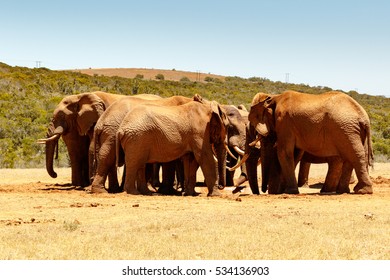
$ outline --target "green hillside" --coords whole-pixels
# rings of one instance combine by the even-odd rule
[[[278,93],[288,89],[315,94],[332,90],[327,87],[312,87],[301,84],[288,84],[280,82],[274,82],[264,78],[253,78],[245,79],[237,77],[226,77],[224,81],[207,76],[203,82],[194,82],[184,78],[179,81],[169,81],[164,79],[154,80],[146,80],[141,77],[134,79],[116,77],[94,76],[68,71],[54,71],[44,68],[36,68],[12,67],[0,62],[0,168],[16,168],[43,167],[45,159],[44,146],[35,143],[37,139],[45,137],[49,120],[54,109],[64,96],[83,92],[100,90],[115,93],[128,95],[145,93],[156,94],[166,97],[173,95],[193,96],[195,94],[199,94],[205,98],[227,104],[244,104],[248,109],[252,98],[257,92]],[[370,116],[372,122],[374,149],[377,161],[390,161],[390,98],[362,95],[355,92],[347,92],[366,109]],[[68,161],[64,145],[60,145],[59,165],[66,166]]]

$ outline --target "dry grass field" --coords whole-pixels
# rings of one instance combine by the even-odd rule
[[[374,194],[365,196],[355,195],[321,195],[315,185],[323,180],[327,165],[312,165],[310,188],[301,189],[301,195],[250,195],[247,190],[240,194],[233,195],[228,187],[221,198],[211,198],[205,197],[206,188],[198,188],[203,194],[198,197],[150,196],[134,196],[123,194],[92,194],[63,184],[70,182],[70,169],[58,169],[58,178],[52,180],[44,169],[0,170],[0,260],[90,259],[152,259],[170,260],[224,259],[258,259],[279,260],[302,259],[307,260],[390,259],[390,164],[377,164],[371,173],[374,183]]]

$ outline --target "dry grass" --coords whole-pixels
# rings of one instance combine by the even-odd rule
[[[205,74],[207,73],[194,72],[175,70],[152,69],[140,68],[99,68],[95,69],[79,69],[73,71],[93,76],[94,75],[102,75],[111,77],[116,76],[127,78],[134,78],[138,75],[143,75],[144,79],[151,80],[156,80],[156,75],[160,74],[164,75],[165,80],[180,81],[183,77],[187,77],[191,81],[199,81],[204,82],[205,77],[217,78],[224,82],[225,77],[220,75],[211,74],[211,73]]]
[[[59,177],[51,180],[44,170],[1,170],[0,197],[0,259],[278,259],[390,259],[390,210],[389,206],[390,192],[390,164],[378,164],[372,175],[375,183],[373,196],[343,195],[318,195],[319,189],[305,189],[301,195],[265,195],[255,196],[244,194],[233,196],[228,188],[222,198],[192,197],[110,195],[94,195],[65,186],[55,186],[54,182],[65,183],[69,181],[69,169],[58,170]],[[313,166],[311,183],[317,183],[325,172],[323,167]],[[198,190],[205,193],[204,187]]]

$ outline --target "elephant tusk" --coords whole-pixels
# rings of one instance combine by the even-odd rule
[[[261,140],[262,136],[260,134],[254,141],[249,144],[249,146],[253,147],[254,146]]]
[[[245,154],[242,158],[243,159],[239,160],[235,166],[228,168],[226,168],[230,171],[234,171],[247,161],[248,157],[249,159],[249,154]]]
[[[39,144],[46,144],[48,142],[56,140],[60,137],[60,134],[56,134],[48,138],[38,139],[37,142]]]
[[[215,149],[214,144],[211,145],[211,146],[213,154],[213,158],[216,164],[217,163],[218,163],[217,155]]]
[[[234,146],[234,150],[239,154],[242,156],[246,155],[244,154],[246,153],[237,146]]]
[[[228,146],[225,142],[224,145],[224,146],[230,156],[236,160],[237,160],[237,157],[233,155]]]

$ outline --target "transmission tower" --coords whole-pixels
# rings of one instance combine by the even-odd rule
[[[287,83],[288,85],[289,81],[289,77],[290,73],[285,73],[285,83]]]

